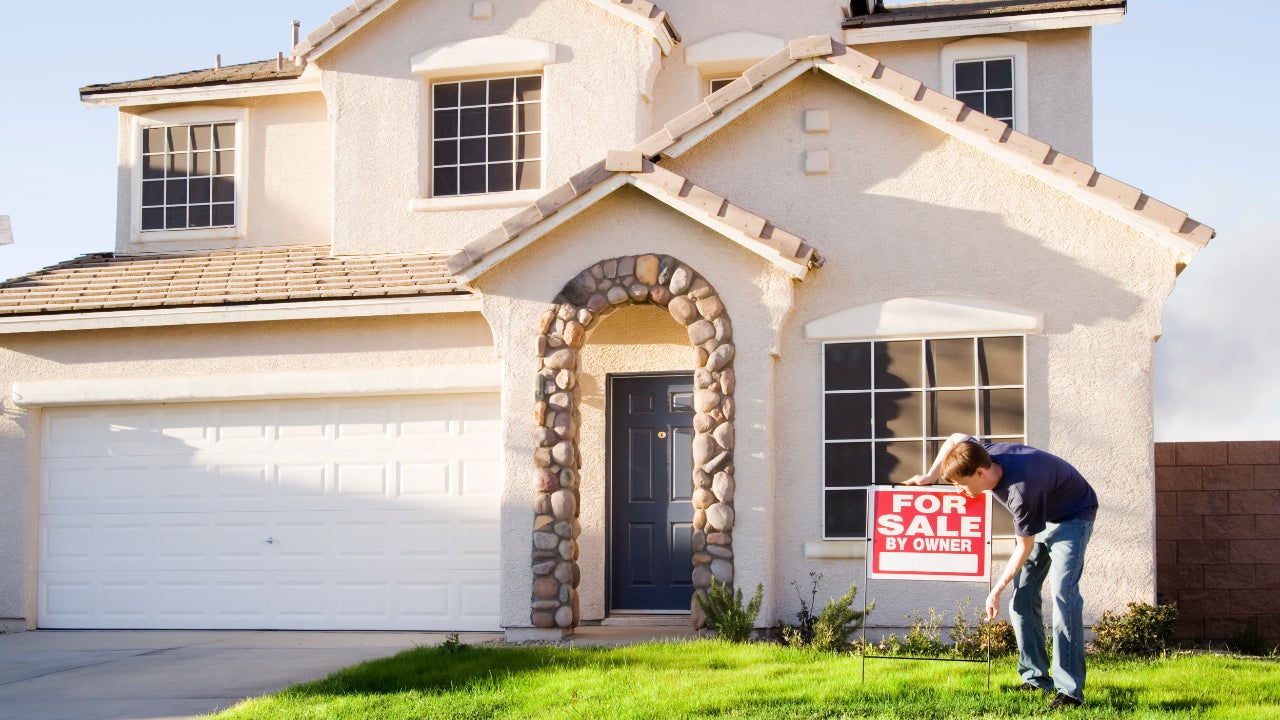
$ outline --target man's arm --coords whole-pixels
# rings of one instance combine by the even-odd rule
[[[958,443],[968,440],[971,436],[964,433],[954,433],[945,441],[939,450],[938,454],[928,471],[925,475],[915,475],[901,484],[906,485],[934,485],[940,480],[940,470],[946,458]]]
[[[1015,538],[1016,544],[1015,549],[1000,578],[993,587],[986,599],[985,605],[987,620],[989,622],[995,619],[999,612],[1000,596],[1002,591],[1014,578],[1031,553],[1034,545],[1034,536],[1019,536]]]

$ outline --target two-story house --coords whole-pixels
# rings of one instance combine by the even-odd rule
[[[31,628],[505,629],[511,637],[555,636],[587,622],[699,621],[690,599],[713,580],[766,589],[762,627],[796,612],[792,583],[820,571],[831,595],[863,580],[868,490],[920,473],[950,432],[1030,442],[1072,460],[1098,489],[1102,501],[1085,580],[1088,616],[1154,595],[1152,358],[1163,302],[1213,230],[1091,165],[1091,28],[1123,19],[1125,0],[960,1],[879,9],[872,3],[663,0],[359,0],[297,44],[292,58],[82,88],[84,103],[119,109],[119,207],[114,251],[80,257],[0,285],[0,617]],[[872,624],[900,625],[904,615],[986,592],[954,583],[883,581],[867,591],[879,603]]]

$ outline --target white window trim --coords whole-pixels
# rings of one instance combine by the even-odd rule
[[[133,243],[147,243],[238,239],[245,237],[248,212],[248,160],[250,134],[248,130],[249,109],[242,107],[208,106],[192,106],[148,112],[135,118],[130,134],[129,162],[131,167],[130,236]],[[206,124],[235,123],[236,155],[235,180],[236,184],[235,225],[229,227],[180,229],[142,232],[141,228],[143,163],[142,140],[144,129],[157,126]]]
[[[942,92],[951,97],[955,97],[954,78],[954,66],[957,62],[1012,58],[1014,68],[1014,130],[1030,135],[1029,84],[1027,43],[998,36],[968,38],[948,43],[942,47],[940,58],[940,72]]]
[[[431,47],[412,56],[410,60],[410,71],[423,77],[424,109],[423,145],[420,176],[421,197],[409,199],[409,210],[416,212],[440,212],[486,210],[520,207],[529,204],[544,194],[548,185],[548,156],[547,97],[548,87],[545,66],[557,62],[558,46],[554,43],[534,39],[505,36],[489,36]],[[533,190],[515,190],[504,192],[436,197],[432,195],[433,156],[433,126],[432,83],[439,82],[535,74],[542,74],[541,131],[542,156],[540,163],[539,189]]]

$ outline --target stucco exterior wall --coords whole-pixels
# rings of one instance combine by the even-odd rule
[[[831,80],[813,76],[795,82],[669,166],[715,192],[728,192],[733,201],[765,216],[814,244],[829,262],[796,289],[796,305],[784,328],[776,373],[777,477],[772,501],[779,530],[773,547],[777,572],[766,584],[786,620],[797,610],[789,582],[806,583],[809,569],[825,574],[824,592],[837,595],[863,575],[860,560],[806,560],[804,543],[821,539],[821,346],[803,339],[804,324],[842,309],[898,297],[952,295],[994,300],[1044,314],[1044,332],[1027,337],[1029,442],[1068,458],[1094,483],[1102,501],[1085,581],[1088,617],[1132,599],[1151,599],[1154,590],[1151,392],[1153,338],[1159,334],[1160,307],[1173,286],[1175,255],[1170,249],[971,148]],[[980,587],[924,583],[899,583],[871,590],[879,605],[873,624],[900,625],[906,612],[934,607],[946,612],[967,595],[981,600]],[[830,134],[804,134],[804,109],[829,108],[833,119]],[[832,153],[831,173],[805,176],[802,153],[821,148]]]
[[[632,146],[647,126],[647,109],[642,105],[651,63],[657,62],[656,43],[632,24],[579,0],[524,1],[497,3],[492,20],[473,21],[470,3],[401,2],[318,61],[333,126],[334,188],[339,188],[333,212],[334,246],[338,254],[455,249],[497,225],[514,212],[512,204],[495,208],[481,196],[462,208],[430,212],[410,210],[411,202],[429,197],[429,85],[432,80],[457,79],[460,75],[426,79],[410,72],[410,57],[439,45],[490,36],[535,39],[557,45],[556,61],[546,66],[543,75],[543,136],[544,188],[553,188],[612,149]]]
[[[251,372],[289,378],[325,371],[357,371],[443,365],[476,365],[493,362],[492,339],[484,319],[475,312],[391,318],[253,323],[10,335],[0,350],[0,437],[0,495],[6,499],[0,506],[0,618],[23,618],[35,622],[36,543],[40,409],[14,405],[13,383],[60,380],[99,384],[119,378],[189,377],[215,383],[219,377]]]
[[[193,106],[170,106],[120,109],[118,159],[120,181],[116,232],[118,253],[183,251],[290,245],[324,245],[330,241],[331,182],[331,134],[323,96],[315,92],[206,103]],[[241,162],[245,172],[237,184],[237,212],[246,214],[243,236],[193,239],[185,233],[207,235],[208,231],[184,231],[170,234],[172,238],[158,241],[156,233],[134,233],[135,169],[141,158],[140,119],[164,118],[166,122],[207,122],[209,117],[222,117],[221,108],[245,108],[247,148]]]
[[[475,281],[484,294],[484,314],[490,321],[504,367],[503,417],[512,419],[504,430],[504,462],[508,479],[502,505],[502,624],[509,628],[529,627],[531,582],[530,555],[534,499],[533,380],[540,366],[534,344],[538,319],[563,286],[583,269],[603,259],[649,253],[671,255],[702,275],[720,294],[734,327],[737,412],[735,526],[733,533],[737,583],[752,587],[758,582],[768,583],[771,567],[770,539],[774,526],[772,452],[768,411],[776,335],[792,301],[793,280],[783,271],[636,190],[624,187]],[[600,415],[587,411],[580,432],[585,438],[603,437],[603,429],[587,422]],[[663,322],[658,324],[659,345],[671,337]],[[603,480],[584,475],[583,485],[598,487]],[[643,358],[649,338],[635,337]],[[610,338],[610,316],[599,329]],[[762,617],[772,614],[772,604],[766,604]],[[583,598],[585,608],[597,601]]]

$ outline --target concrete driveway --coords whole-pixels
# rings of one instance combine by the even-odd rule
[[[34,631],[0,636],[0,720],[155,720],[186,717],[223,710],[246,698],[278,691],[292,684],[317,679],[349,665],[394,654],[415,646],[439,644],[444,634],[404,633],[240,631]],[[463,641],[473,644],[501,638],[501,634],[463,634]]]

